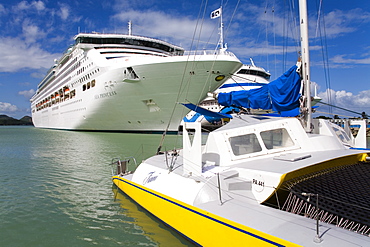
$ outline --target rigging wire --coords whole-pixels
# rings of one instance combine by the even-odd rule
[[[285,70],[286,72],[287,62],[287,44],[288,39],[286,38],[284,38],[283,41],[283,70]],[[288,23],[284,21],[283,24],[283,36],[287,37],[287,35],[288,29],[286,23]],[[287,20],[287,11],[284,11],[284,20]],[[286,5],[286,1],[284,1],[284,8]]]
[[[271,10],[272,16],[273,48],[272,48],[274,56],[274,66],[275,74],[279,74],[284,73],[287,69],[287,65],[289,57],[288,58],[288,54],[294,48],[298,58],[300,55],[300,39],[299,22],[298,15],[294,13],[299,11],[292,0],[284,0],[282,8],[283,9],[281,18],[279,18],[280,8],[276,9],[276,4],[275,0],[273,0]],[[280,48],[278,47],[278,38],[279,34],[282,38],[282,44]],[[281,67],[279,67],[278,55],[281,53],[282,57]],[[288,47],[291,39],[293,42],[292,48]],[[265,14],[267,10],[266,8]],[[280,53],[279,49],[281,49]],[[277,72],[281,70],[281,72]]]
[[[300,46],[301,48],[300,41],[299,21],[299,20],[298,16],[300,15],[294,13],[299,11],[298,10],[294,3],[296,2],[293,0],[289,0],[288,4],[289,8],[289,12],[290,16],[288,16],[288,26],[287,30],[290,30],[291,32],[291,36],[293,40],[294,42],[295,40],[296,55],[300,54]],[[289,37],[289,35],[287,32],[287,36]]]
[[[228,25],[224,34],[225,34],[225,36],[226,38],[229,30],[230,30],[232,21],[234,19],[235,15],[240,3],[240,0],[238,0],[238,1],[235,7],[232,15]],[[226,2],[225,6],[225,8],[227,4]]]
[[[318,32],[320,32],[321,50],[323,62],[324,71],[324,75],[326,84],[326,88],[329,89],[331,88],[330,78],[330,74],[328,58],[328,52],[326,36],[326,28],[324,15],[321,15],[322,5],[322,0],[320,0],[320,1],[318,9],[318,17],[317,24],[316,37],[318,34]],[[331,104],[336,103],[332,101],[330,90],[326,90],[328,101]],[[322,23],[323,28],[321,28],[320,22],[320,18],[322,20],[323,24]],[[332,113],[332,108],[331,105],[329,108],[329,112]]]
[[[269,50],[268,33],[268,23],[269,22],[265,21],[265,39],[267,52]],[[265,10],[264,11],[265,16],[265,20],[267,20],[267,12],[268,4],[266,0]],[[270,65],[269,61],[269,57],[268,53],[266,57],[266,62],[268,67],[268,71],[269,69],[270,71],[269,66],[270,68],[269,63]]]
[[[276,45],[276,31],[275,27],[276,29],[275,20],[275,11],[274,7],[275,1],[272,6],[272,10],[271,8],[272,14],[273,30],[273,42],[274,64],[274,69],[276,75],[277,73],[277,62]]]
[[[368,117],[370,116],[364,113],[365,112],[361,113],[347,109],[337,106],[333,105],[329,103],[326,103],[321,101],[319,102],[318,103],[329,106],[330,107],[335,108],[349,112],[354,113],[360,115],[364,117]],[[332,112],[331,114],[333,115]],[[337,113],[336,115],[338,115]]]
[[[294,13],[298,11],[297,10],[294,4],[294,1],[290,0],[284,0],[284,9],[287,9],[284,12],[283,33],[283,58],[282,69],[283,69],[281,73],[284,73],[290,66],[291,65],[287,65],[288,61],[289,45],[290,39],[292,39],[293,43],[292,47],[295,48],[295,52],[298,58],[300,55],[300,44],[299,25],[299,21],[297,18],[297,14]]]
[[[229,29],[234,18],[236,12],[238,8],[240,1],[241,0],[238,0],[238,1],[235,7],[232,15],[229,21],[229,23],[228,27],[226,31],[226,34],[228,33]],[[228,3],[228,1],[224,4],[223,5],[223,0],[221,2],[222,11],[221,16],[221,18],[219,18],[219,27],[222,28],[223,28],[223,22],[222,24],[223,19],[222,17],[224,9],[225,9]],[[220,48],[228,48],[223,46],[225,45],[223,44],[221,44],[221,40],[225,40],[226,35],[225,34],[225,32],[220,30],[220,36],[224,35],[225,37],[220,37],[218,44],[219,46],[220,44]],[[208,86],[208,91],[211,91],[211,83],[209,83]],[[217,54],[218,45],[215,48],[215,54]],[[204,92],[205,89],[207,84],[206,83],[202,90]],[[207,80],[208,81],[209,81],[210,75],[209,73]],[[198,101],[201,101],[201,98],[199,98]],[[205,14],[204,12],[203,19],[204,19]],[[231,74],[230,77],[232,76]],[[212,66],[213,68],[213,65]]]
[[[209,73],[202,89],[202,92],[203,94],[206,89],[206,88],[208,84],[208,91],[210,91],[211,87],[210,76],[211,78],[211,73]],[[222,32],[220,29],[220,37],[218,42],[216,46],[215,47],[214,54],[217,54],[218,57],[217,51],[219,45],[221,49],[222,47],[223,49],[223,45],[221,41],[222,39],[223,41]],[[202,25],[204,21],[206,14],[206,10],[207,2],[204,8],[202,19]],[[221,26],[223,25],[222,20],[222,11],[221,13],[220,24],[220,28],[224,28]],[[211,72],[213,69],[213,67],[215,63],[215,59],[211,67]],[[202,100],[199,95],[199,97],[197,101],[199,102]],[[221,1],[221,6],[223,6],[223,1]],[[200,39],[200,35],[201,31],[199,34],[199,41]],[[184,107],[183,110],[183,114],[185,110],[185,108]],[[188,84],[188,87],[190,87],[190,84]],[[209,36],[209,40],[211,37],[212,36]],[[195,63],[192,65],[195,66]],[[184,113],[183,115],[185,115]]]
[[[181,92],[182,92],[186,91],[185,95],[189,93],[190,83],[191,79],[189,78],[184,87],[183,87],[186,70],[188,63],[187,63],[184,70],[182,79],[179,90],[177,96],[176,103],[173,108],[172,111],[171,115],[166,128],[162,135],[157,151],[157,155],[160,152],[166,135],[170,125],[171,121],[180,98]],[[197,51],[200,42],[200,38],[201,32],[205,18],[206,14],[206,8],[208,4],[208,0],[204,1],[206,2],[202,1],[200,10],[198,14],[197,22],[195,30],[193,34],[193,36],[191,44],[192,49],[193,45],[198,27],[199,25],[200,27],[198,41],[195,47],[195,51]],[[241,0],[238,0],[231,19],[230,20],[228,27],[228,31],[232,21],[238,8],[240,1]],[[207,83],[205,83],[203,89],[203,93],[207,85]],[[203,6],[204,6],[203,11],[202,18],[200,18]],[[194,59],[192,66],[194,67],[196,64]],[[209,74],[207,80],[208,82],[211,74]],[[223,0],[221,2],[221,6],[223,6]],[[212,85],[209,85],[208,91],[210,91],[210,86]],[[184,114],[185,109],[181,110]],[[220,26],[222,28],[223,23],[221,23]],[[199,102],[202,99],[198,99]],[[189,55],[188,59],[189,57],[190,59],[190,53]],[[217,49],[217,45],[216,48],[214,49]],[[220,42],[217,43],[220,44]],[[194,58],[195,59],[195,55]]]
[[[185,75],[187,68],[187,67],[189,60],[187,60],[183,73],[180,85],[177,96],[176,101],[173,107],[167,126],[165,130],[162,135],[159,145],[157,149],[157,154],[160,153],[164,140],[171,123],[171,121],[177,106],[178,106],[177,103],[179,100],[183,86]],[[204,18],[204,14],[208,1],[209,0],[206,0],[205,3],[202,1],[200,9],[198,15],[195,29],[193,35],[190,47],[190,51],[192,49],[196,34],[200,20],[201,12],[204,3],[204,7],[203,16],[201,20],[201,27],[203,24]],[[188,59],[190,58],[190,54],[189,52]]]
[[[201,35],[204,22],[206,13],[206,7],[208,4],[208,0],[206,0],[206,2],[204,6],[203,12],[201,20],[201,25],[198,35],[197,43],[196,44],[195,51],[198,51],[199,49],[199,42],[201,39]],[[186,95],[188,95],[189,91],[191,78],[189,78],[189,80],[187,84],[187,90]],[[196,64],[195,61],[195,55],[192,66],[192,70],[193,70]],[[207,83],[205,83],[203,88],[202,91],[203,93],[205,88]],[[183,113],[185,112],[185,108],[184,107],[182,111]],[[209,78],[209,76],[208,75],[207,82]],[[198,101],[200,100],[198,97]],[[198,18],[199,20],[199,15]],[[185,115],[184,113],[183,115]],[[200,13],[199,14],[200,16]],[[185,71],[184,72],[185,74]]]

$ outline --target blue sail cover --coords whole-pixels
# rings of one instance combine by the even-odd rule
[[[228,93],[218,93],[218,104],[225,106],[235,106],[247,108],[268,110],[269,109],[280,112],[285,111],[289,111],[299,107],[299,103],[301,83],[300,75],[296,71],[298,66],[294,65],[279,78],[257,89],[235,91]]]

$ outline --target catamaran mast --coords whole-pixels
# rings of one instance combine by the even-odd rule
[[[308,29],[307,5],[306,0],[299,0],[300,24],[301,45],[302,67],[302,74],[304,90],[304,104],[303,109],[305,128],[306,132],[311,132],[312,114],[310,84],[310,63],[309,52]]]

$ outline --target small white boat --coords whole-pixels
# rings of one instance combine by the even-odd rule
[[[250,58],[251,64],[244,64],[236,73],[214,92],[216,94],[221,93],[225,93],[233,91],[245,90],[249,90],[258,88],[266,84],[268,84],[271,76],[270,73],[263,68],[255,65],[254,61]]]
[[[184,123],[183,148],[159,154],[142,161],[133,174],[127,170],[127,163],[130,159],[116,160],[117,169],[112,178],[114,184],[149,212],[194,242],[203,246],[369,246],[370,222],[369,218],[370,194],[368,189],[370,178],[370,150],[366,148],[366,123],[360,121],[356,124],[361,126],[357,138],[353,137],[348,127],[343,128],[323,119],[311,119],[311,97],[303,97],[304,103],[302,107],[303,117],[277,117],[257,115],[233,115],[230,122],[209,134],[206,144],[202,145],[201,123]],[[302,57],[302,66],[292,67],[287,74],[299,79],[297,68],[302,72],[305,95],[310,95],[308,48],[307,36],[302,34]],[[303,10],[300,21],[301,25],[307,25],[306,3],[299,3]]]
[[[239,109],[232,107],[224,107],[219,104],[218,105],[217,96],[220,93],[227,93],[235,91],[256,89],[260,87],[269,83],[270,73],[263,68],[255,65],[252,59],[250,59],[251,63],[250,65],[244,64],[239,71],[238,71],[233,75],[222,85],[212,93],[209,94],[208,97],[198,104],[201,107],[213,112],[219,112],[228,114],[235,111],[238,113]],[[197,121],[201,122],[203,128],[212,129],[219,127],[224,123],[223,119],[207,116],[200,114],[195,111],[190,111],[184,118],[182,124],[183,126],[183,122],[193,122]]]

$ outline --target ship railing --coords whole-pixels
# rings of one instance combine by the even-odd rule
[[[195,51],[185,51],[183,55],[184,56],[204,55],[216,55],[214,56],[221,55],[226,55],[234,57],[236,57],[234,53],[228,51],[220,50],[199,50]]]

